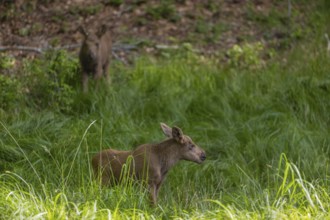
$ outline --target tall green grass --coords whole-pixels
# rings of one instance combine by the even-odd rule
[[[84,218],[88,219],[167,218],[197,219],[206,218],[228,218],[241,219],[268,218],[272,219],[313,218],[326,219],[330,203],[328,181],[328,171],[330,148],[329,130],[330,91],[329,59],[322,50],[300,60],[294,57],[285,64],[277,61],[255,71],[239,69],[223,68],[194,60],[178,57],[168,61],[156,61],[145,58],[137,61],[133,68],[117,66],[113,69],[113,82],[110,88],[105,86],[87,95],[78,94],[74,111],[69,113],[61,113],[48,110],[36,112],[28,108],[22,109],[14,115],[4,111],[1,120],[1,134],[0,216],[5,219],[39,218],[48,219]],[[133,182],[126,185],[102,189],[93,178],[89,161],[94,153],[110,146],[119,149],[131,149],[139,144],[158,141],[163,139],[158,122],[178,125],[207,151],[208,159],[202,166],[183,161],[171,171],[160,191],[159,204],[155,209],[148,205],[148,191],[142,186]]]

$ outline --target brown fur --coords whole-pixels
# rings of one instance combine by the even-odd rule
[[[132,167],[129,174],[136,179],[141,180],[145,180],[148,184],[152,203],[156,206],[158,192],[160,187],[164,180],[169,169],[175,165],[180,160],[186,160],[201,163],[206,159],[205,151],[193,143],[193,142],[189,136],[183,134],[180,128],[176,127],[171,128],[161,122],[161,127],[164,133],[169,138],[157,144],[145,144],[138,147],[132,151],[122,151],[111,149],[109,149],[102,151],[93,157],[92,161],[92,165],[94,172],[100,179],[103,185],[111,185],[119,183],[122,179],[122,168],[129,156],[132,158],[130,166]]]
[[[108,81],[109,75],[108,71],[110,60],[110,56],[112,48],[111,36],[111,32],[103,25],[99,31],[95,34],[86,32],[86,30],[82,27],[79,28],[79,31],[84,35],[84,39],[80,50],[79,57],[80,62],[82,70],[82,79],[83,89],[86,93],[88,89],[88,79],[90,75],[94,77],[94,79],[100,79],[104,75]]]

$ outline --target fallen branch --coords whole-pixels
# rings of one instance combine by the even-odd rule
[[[80,48],[81,46],[81,44],[70,44],[72,45],[67,45],[59,47],[46,47],[42,48],[25,46],[0,46],[0,52],[5,51],[15,50],[31,52],[37,53],[41,54],[48,50],[57,50],[68,49],[66,50]],[[112,50],[115,51],[125,50],[126,51],[133,50],[137,48],[137,46],[135,45],[121,44],[123,45],[114,45]]]
[[[156,50],[157,49],[162,49],[160,50],[164,49],[162,50],[171,49],[176,50],[181,48],[177,45],[155,45]]]
[[[44,50],[51,49],[57,50],[66,49],[74,49],[82,47],[81,46],[81,44],[70,44],[72,45],[67,45],[60,47],[54,47],[56,48],[50,47],[49,47]]]
[[[115,51],[125,50],[126,51],[133,50],[137,49],[138,45],[137,47],[137,43],[136,45],[124,44],[120,44],[118,45],[113,45],[112,50]]]
[[[31,47],[21,46],[0,46],[0,51],[18,50],[25,51],[33,52],[38,53],[43,53],[43,52],[42,48]]]

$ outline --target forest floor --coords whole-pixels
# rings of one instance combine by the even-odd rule
[[[114,43],[118,45],[122,44],[141,45],[144,51],[150,53],[155,52],[160,47],[172,48],[183,43],[189,43],[203,54],[215,54],[226,51],[234,45],[244,42],[262,42],[266,45],[276,49],[287,48],[292,39],[297,40],[305,34],[307,23],[304,15],[312,8],[311,4],[302,4],[289,1],[255,0],[250,1],[244,0],[177,0],[173,1],[169,0],[160,1],[132,0],[128,1],[114,0],[99,1],[95,0],[72,0],[18,1],[1,1],[0,6],[0,46],[22,46],[42,49],[52,47],[72,47],[77,49],[82,40],[82,36],[77,29],[81,25],[92,31],[96,31],[103,23],[112,28]],[[23,56],[35,56],[30,51],[18,50],[10,53]]]

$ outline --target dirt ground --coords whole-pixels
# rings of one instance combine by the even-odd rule
[[[101,1],[93,0],[33,0],[29,1],[19,0],[1,0],[0,5],[0,46],[20,46],[40,48],[55,47],[70,47],[77,49],[83,37],[77,29],[81,25],[92,31],[96,31],[102,24],[106,24],[113,31],[113,40],[115,45],[144,45],[147,51],[152,51],[158,45],[178,45],[185,42],[205,53],[212,53],[225,50],[240,42],[251,41],[273,42],[286,36],[286,32],[291,11],[296,12],[294,18],[296,22],[304,22],[297,5],[291,6],[291,1],[259,0],[165,0],[161,1],[135,0],[105,0]],[[31,53],[31,51],[18,50],[11,52],[22,55]]]

